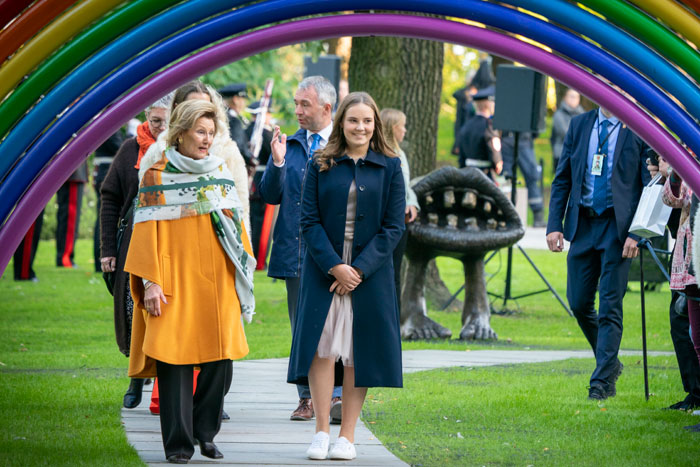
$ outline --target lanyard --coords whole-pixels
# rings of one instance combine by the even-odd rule
[[[617,122],[608,133],[601,143],[600,138],[600,129],[601,123],[598,115],[597,119],[598,125],[598,143],[597,154],[602,154],[602,149],[605,144],[608,140],[608,139],[611,135],[617,128],[620,124],[620,121]],[[608,156],[607,152],[606,154],[603,154],[604,158]]]

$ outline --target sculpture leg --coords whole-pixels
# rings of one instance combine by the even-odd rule
[[[460,335],[460,340],[478,340],[497,339],[497,335],[490,326],[490,307],[486,290],[485,274],[484,267],[484,256],[477,257],[467,257],[462,260],[464,268],[465,280],[465,295],[464,306],[462,316],[462,322],[463,326]]]
[[[427,317],[427,313],[424,289],[428,263],[430,258],[423,257],[407,256],[408,263],[402,299],[401,322],[401,335],[403,339],[412,340],[423,339],[450,338],[452,334],[450,330]]]

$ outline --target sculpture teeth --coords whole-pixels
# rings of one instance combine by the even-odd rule
[[[470,217],[465,219],[464,223],[467,230],[478,231],[479,229],[478,222],[476,218],[477,217]]]
[[[497,214],[498,217],[502,217],[503,215],[503,211],[500,209],[498,209]]]
[[[438,224],[438,218],[439,220],[438,214],[434,213],[429,213],[428,216],[428,221],[430,225],[434,225],[437,226]]]
[[[426,206],[427,205],[433,204],[434,200],[431,194],[426,194],[425,199]]]
[[[454,214],[451,214],[447,215],[447,227],[449,228],[456,229],[458,226],[458,216]]]
[[[477,197],[476,193],[470,191],[466,191],[463,197],[461,202],[462,206],[469,209],[473,209],[476,208],[477,201]]]
[[[498,229],[501,230],[506,230],[506,226],[507,226],[505,221],[499,221],[498,224]]]
[[[455,195],[453,189],[449,189],[444,192],[443,197],[443,201],[444,207],[448,209],[452,207],[455,203]]]
[[[492,219],[488,219],[486,223],[489,230],[496,230],[498,223],[496,220],[491,218]]]
[[[492,211],[492,206],[491,202],[487,201],[484,201],[483,206],[483,211],[488,214],[489,213]]]

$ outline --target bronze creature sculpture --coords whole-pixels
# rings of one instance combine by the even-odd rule
[[[484,266],[484,257],[488,251],[504,248],[514,244],[525,234],[522,223],[511,202],[481,170],[470,167],[459,169],[452,167],[443,167],[428,174],[413,185],[420,204],[419,218],[408,226],[409,236],[405,255],[408,262],[402,297],[401,324],[402,339],[450,338],[452,334],[450,330],[427,317],[424,291],[427,267],[430,260],[438,256],[449,256],[460,260],[464,266],[465,296],[460,339],[498,339],[490,324],[490,306],[486,290]]]

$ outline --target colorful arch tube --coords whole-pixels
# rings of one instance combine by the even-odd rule
[[[0,28],[3,28],[11,21],[17,16],[28,6],[34,1],[32,0],[0,0]]]
[[[13,22],[0,32],[0,64],[24,43],[58,15],[72,5],[77,0],[37,0]]]
[[[575,24],[577,33],[598,43],[605,49],[620,57],[624,57],[625,61],[655,82],[669,94],[673,96],[685,106],[688,111],[696,120],[700,120],[700,89],[683,74],[655,52],[648,48],[645,44],[596,16],[585,11],[563,0],[507,0],[508,4],[524,8],[546,17],[550,20],[565,25]]]
[[[689,40],[693,42],[696,46],[700,46],[700,19],[673,0],[630,0],[631,3],[635,4],[640,8],[648,13],[652,16],[659,18],[672,27],[677,32]]]
[[[435,18],[395,15],[353,15],[316,18],[273,26],[226,41],[193,55],[138,86],[95,119],[57,155],[29,188],[0,231],[0,243],[6,246],[0,250],[0,275],[7,265],[11,256],[27,229],[61,184],[89,154],[121,125],[151,102],[189,80],[232,61],[267,50],[299,42],[351,35],[394,35],[451,42],[474,47],[524,63],[576,89],[622,117],[626,124],[673,164],[693,189],[700,191],[700,170],[690,155],[649,115],[612,88],[584,70],[544,50],[513,38],[490,30]]]
[[[46,94],[54,84],[62,79],[74,68],[100,48],[114,40],[124,31],[151,17],[164,8],[180,0],[141,0],[137,2],[130,2],[111,13],[97,24],[82,33],[48,58],[11,93],[0,105],[0,137],[4,135],[41,96]],[[104,74],[136,53],[128,54],[120,48],[107,46],[100,55],[89,59],[86,65]],[[146,32],[144,27],[140,27],[142,34],[128,36],[133,42],[129,47],[143,50],[142,44],[152,37],[152,30]],[[157,27],[168,27],[173,23],[166,21],[154,21]],[[111,62],[116,64],[112,67],[100,60],[111,53]],[[195,17],[190,16],[191,20],[199,20]],[[120,62],[120,57],[124,57]]]
[[[63,110],[86,89],[92,86],[112,70],[143,51],[144,45],[154,43],[154,31],[158,31],[160,37],[165,37],[219,12],[223,8],[230,8],[243,4],[245,0],[230,1],[212,0],[191,1],[177,6],[157,16],[152,16],[180,0],[141,0],[137,2],[130,2],[87,30],[49,58],[0,104],[0,136],[4,135],[42,95],[47,95],[31,118],[37,118],[35,127],[43,127],[53,120],[52,116]],[[56,82],[61,82],[52,92],[47,92]],[[69,74],[67,73],[82,62],[80,68]],[[148,21],[132,29],[135,25],[150,17]],[[109,44],[94,55],[95,51],[106,44]],[[3,166],[0,162],[0,174]]]
[[[245,15],[254,12],[250,21],[260,20],[255,7],[262,7],[267,11],[266,22],[278,21],[287,8],[292,8],[295,14],[310,14],[312,9],[303,10],[294,2],[275,1],[238,10],[202,23],[162,43],[146,52],[99,84],[72,107],[47,131],[17,164],[0,187],[0,219],[4,219],[11,208],[7,204],[16,202],[24,188],[72,134],[119,95],[137,82],[187,51],[188,47],[199,46],[202,42],[218,40],[224,34],[230,34]],[[618,84],[664,121],[690,146],[700,152],[700,132],[695,122],[662,92],[627,66],[582,39],[555,26],[514,10],[478,1],[444,1],[441,6],[429,1],[405,0],[363,2],[395,10],[400,2],[405,8],[426,10],[431,13],[459,15],[534,39],[554,48],[571,57]],[[35,133],[18,133],[16,128],[8,137],[2,147],[4,155],[0,164],[7,164],[18,157],[22,150],[17,143],[7,144],[11,137],[23,138]],[[352,7],[358,8],[362,1],[333,2],[333,8],[346,9]],[[272,4],[279,4],[279,8],[267,8]]]
[[[609,21],[628,31],[632,35],[648,44],[683,70],[690,74],[696,81],[700,82],[700,59],[696,51],[681,38],[661,24],[655,21],[644,13],[625,2],[620,0],[578,0],[581,4],[603,15]]]
[[[91,22],[102,16],[120,4],[124,0],[86,0],[67,11],[28,42],[10,59],[5,62],[0,69],[0,99],[4,98],[22,79],[26,75],[57,48],[79,32],[85,23]]]

